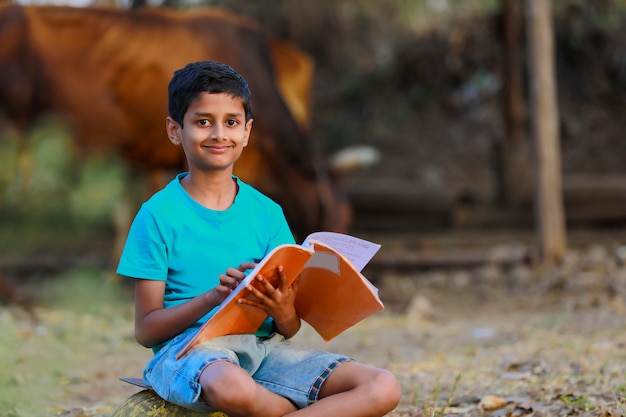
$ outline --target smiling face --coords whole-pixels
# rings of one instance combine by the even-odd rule
[[[172,143],[182,146],[186,156],[190,172],[197,171],[207,172],[212,171],[227,171],[232,175],[233,165],[247,145],[252,125],[252,120],[246,121],[246,115],[241,99],[232,96],[225,93],[212,93],[204,92],[191,102],[185,113],[182,126],[170,117],[167,118],[166,125],[167,132]]]

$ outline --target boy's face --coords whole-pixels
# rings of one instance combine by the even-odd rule
[[[244,109],[241,100],[224,93],[212,93],[204,92],[191,103],[184,116],[183,122],[184,128],[168,116],[166,123],[166,127],[169,138],[175,144],[183,147],[189,166],[189,170],[213,171],[222,170],[228,170],[232,171],[234,162],[239,158],[245,146],[247,146],[252,124],[252,119],[246,123]]]

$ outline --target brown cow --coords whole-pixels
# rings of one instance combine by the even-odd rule
[[[235,168],[235,173],[279,202],[283,207],[294,232],[300,239],[312,231],[320,229],[342,231],[347,230],[349,214],[348,204],[334,181],[332,172],[316,150],[306,131],[312,68],[310,57],[288,45],[269,38],[256,23],[216,9],[195,9],[189,12],[155,9],[127,11],[117,9],[3,5],[0,9],[0,114],[21,130],[27,129],[41,114],[54,113],[66,116],[78,142],[85,149],[109,148],[117,150],[127,159],[148,169],[183,169],[183,154],[166,139],[164,125],[167,108],[167,84],[174,71],[189,62],[210,59],[230,64],[247,79],[253,94],[254,129],[250,144]]]

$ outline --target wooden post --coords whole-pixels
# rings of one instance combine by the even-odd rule
[[[496,143],[495,153],[497,190],[496,200],[502,207],[531,207],[533,188],[530,146],[526,129],[526,106],[523,89],[523,71],[521,47],[522,23],[523,19],[522,12],[523,4],[518,0],[501,0],[502,32],[503,82],[503,115],[506,128],[504,138]]]
[[[505,92],[505,112],[506,128],[508,140],[516,144],[525,140],[526,136],[524,132],[525,112],[525,105],[523,95],[523,82],[522,78],[523,69],[521,63],[521,54],[520,49],[522,29],[522,6],[518,0],[502,0],[501,4],[503,40]]]
[[[527,0],[527,32],[529,44],[529,70],[531,89],[532,134],[536,150],[536,217],[539,229],[539,243],[542,260],[549,263],[557,262],[563,257],[566,247],[566,239],[563,200],[560,148],[559,146],[558,109],[555,80],[554,61],[554,49],[551,0]]]

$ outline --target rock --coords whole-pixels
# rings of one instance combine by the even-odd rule
[[[110,417],[142,417],[146,416],[159,417],[229,417],[221,412],[202,413],[181,407],[172,403],[168,402],[161,398],[152,390],[146,389],[135,394],[128,398]]]

